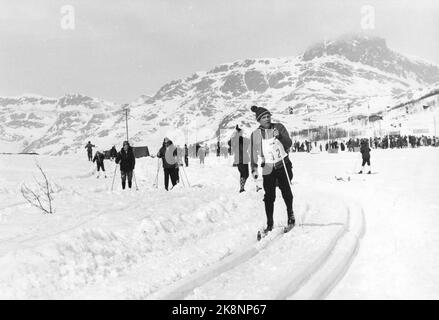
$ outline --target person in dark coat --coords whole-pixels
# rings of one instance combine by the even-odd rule
[[[249,153],[250,149],[250,140],[244,137],[242,129],[237,125],[236,126],[235,131],[228,143],[232,150],[234,156],[234,160],[233,165],[237,167],[240,174],[240,193],[245,191],[244,187],[247,180],[249,176],[249,169],[250,157]]]
[[[133,148],[129,145],[128,141],[123,141],[123,147],[117,155],[116,158],[116,164],[120,163],[120,167],[122,184],[122,189],[125,189],[126,183],[128,177],[128,187],[130,188],[132,187],[132,183],[133,171],[135,167],[135,158]]]
[[[92,163],[96,162],[97,166],[97,178],[101,177],[100,176],[100,170],[101,168],[104,173],[104,177],[107,178],[105,171],[104,162],[105,157],[104,154],[98,151],[96,151],[95,155],[92,161],[94,162]]]
[[[341,151],[345,151],[345,145],[342,141],[340,145]]]
[[[187,145],[188,144],[185,144],[184,149],[184,158],[185,166],[188,167],[188,163],[189,151]]]
[[[115,159],[117,156],[117,151],[115,146],[113,146],[110,151],[110,160],[111,158]]]
[[[168,190],[169,182],[169,178],[171,179],[172,187],[173,187],[179,182],[178,171],[177,150],[172,141],[165,137],[163,143],[156,157],[163,159],[162,160],[164,172],[164,177],[165,189]]]
[[[292,164],[288,156],[289,150],[292,145],[292,141],[286,128],[280,123],[271,123],[271,113],[266,109],[261,107],[253,106],[250,109],[256,114],[256,119],[260,125],[251,135],[251,170],[253,178],[257,179],[258,175],[258,156],[261,157],[262,163],[261,163],[263,178],[263,186],[265,193],[264,198],[267,221],[267,228],[263,231],[266,233],[272,230],[274,221],[273,220],[274,203],[276,195],[276,186],[279,186],[287,209],[288,226],[292,228],[295,224],[295,219],[293,211],[293,196],[290,184],[293,177]]]
[[[371,174],[370,165],[370,153],[371,149],[369,148],[368,139],[365,139],[361,141],[361,144],[360,151],[362,155],[362,169],[357,173],[362,174],[364,169],[365,169],[365,164],[369,165],[368,166],[368,174]]]
[[[90,140],[85,147],[87,149],[88,161],[92,161],[92,153],[93,149],[92,148],[96,146],[92,144],[91,144]]]

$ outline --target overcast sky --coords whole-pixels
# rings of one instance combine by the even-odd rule
[[[439,64],[439,0],[401,0],[371,1],[349,0],[296,0],[155,0],[0,0],[0,95],[10,96],[31,93],[57,97],[69,93],[80,93],[121,103],[134,101],[142,94],[153,94],[168,81],[188,76],[196,71],[207,70],[219,64],[247,58],[296,56],[312,44],[325,38],[331,39],[349,33],[361,33],[361,8],[366,4],[375,8],[375,30],[367,32],[386,38],[388,46],[400,52],[417,56],[435,63]],[[75,30],[61,29],[62,5],[72,5],[75,10]]]

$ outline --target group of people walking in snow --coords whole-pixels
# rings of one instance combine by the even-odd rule
[[[229,154],[234,154],[234,164],[238,169],[240,176],[240,187],[239,192],[244,192],[246,182],[251,173],[253,178],[257,180],[259,176],[258,159],[261,158],[261,165],[263,182],[265,210],[267,223],[264,233],[271,231],[274,225],[273,216],[276,189],[276,185],[280,188],[282,196],[286,206],[286,210],[289,226],[294,226],[295,220],[293,209],[293,196],[291,186],[293,175],[291,162],[288,156],[289,150],[293,144],[285,127],[280,123],[272,123],[271,114],[266,108],[252,106],[251,109],[255,114],[256,119],[260,124],[258,128],[252,132],[250,139],[244,137],[242,129],[237,125],[229,143]],[[173,189],[180,181],[179,167],[183,164],[177,148],[170,139],[166,137],[156,156],[162,160],[165,190],[169,190],[169,179]],[[122,149],[117,153],[114,145],[110,152],[110,157],[115,159],[115,163],[120,165],[122,189],[126,189],[126,183],[128,179],[128,188],[132,187],[133,172],[135,167],[135,156],[133,150],[128,141],[124,141]],[[102,170],[105,175],[104,154],[98,151],[92,160],[91,156],[94,145],[89,141],[86,147],[89,161],[96,162],[98,173]],[[207,151],[202,146],[198,146],[196,153],[200,160],[200,164],[204,166],[204,161]],[[184,148],[184,163],[187,167],[189,154],[187,144]]]
[[[120,168],[121,176],[122,189],[125,189],[127,180],[128,180],[128,187],[131,188],[132,186],[133,173],[135,166],[135,157],[133,149],[130,145],[128,141],[124,141],[122,149],[118,153],[114,145],[111,149],[109,153],[110,159],[114,159],[116,164],[119,164]],[[105,154],[99,150],[97,150],[93,158],[91,157],[92,153],[92,148],[96,146],[89,141],[86,146],[88,159],[97,165],[97,178],[99,178],[101,170],[104,173],[104,177],[107,178],[105,170],[104,159],[105,161]]]
[[[244,137],[244,130],[237,125],[228,143],[228,147],[223,148],[227,154],[234,156],[233,166],[237,168],[239,173],[239,193],[244,192],[246,183],[251,173],[255,181],[260,177],[258,164],[259,160],[263,181],[265,213],[267,223],[263,233],[272,231],[274,223],[273,214],[276,195],[276,186],[280,189],[286,210],[288,226],[295,226],[295,220],[293,205],[293,195],[291,185],[293,177],[292,164],[288,155],[292,147],[296,151],[305,151],[305,147],[297,143],[293,144],[289,134],[283,124],[271,122],[271,113],[265,108],[252,105],[251,110],[260,126],[252,132],[250,138]],[[171,140],[166,137],[156,156],[162,161],[165,189],[169,190],[175,187],[180,181],[180,166],[188,166],[190,156],[193,152],[200,161],[200,165],[204,166],[204,160],[209,150],[196,143],[192,153],[185,143],[184,149],[175,146]],[[136,162],[133,150],[128,141],[124,141],[122,148],[118,153],[114,145],[110,151],[110,158],[115,159],[115,163],[120,165],[122,189],[126,189],[126,184],[128,180],[128,188],[132,187],[133,174]],[[350,140],[346,145],[346,149],[350,150],[359,146],[362,157],[361,169],[358,173],[371,173],[370,148],[374,142],[375,147],[381,146],[379,140],[365,139]],[[92,150],[95,146],[89,141],[86,146],[88,160],[96,162],[98,175],[101,170],[106,178],[104,162],[105,155],[98,150],[92,158]],[[425,145],[437,145],[436,139],[429,140],[425,138]],[[217,157],[223,154],[218,140],[217,151]],[[400,139],[415,145],[414,139]],[[338,148],[337,144],[331,144],[330,148]],[[391,143],[399,140],[393,137]],[[311,149],[306,143],[307,152]],[[343,142],[341,146],[343,150],[345,146]],[[168,188],[170,180],[172,187]]]

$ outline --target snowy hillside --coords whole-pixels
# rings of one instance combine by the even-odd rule
[[[2,152],[32,152],[59,154],[74,152],[78,149],[83,149],[86,142],[92,136],[94,141],[99,141],[99,137],[108,135],[102,128],[116,126],[124,120],[118,112],[119,106],[113,103],[77,94],[69,94],[59,98],[50,98],[38,96],[29,96],[0,98],[0,127]],[[99,134],[95,135],[98,130]]]
[[[409,59],[389,49],[383,39],[355,36],[315,45],[298,57],[239,61],[218,66],[208,72],[198,72],[187,78],[171,82],[162,87],[152,98],[142,105],[133,104],[133,106],[148,108],[148,133],[153,134],[156,128],[179,128],[181,132],[189,132],[195,140],[212,139],[218,129],[232,129],[237,123],[249,128],[255,126],[254,116],[249,110],[249,106],[253,104],[267,107],[292,130],[296,130],[313,126],[342,123],[352,115],[361,114],[365,115],[385,110],[387,106],[394,106],[403,101],[407,101],[419,90],[431,90],[439,88],[439,67],[413,59]]]
[[[253,104],[266,107],[292,131],[323,125],[339,125],[348,128],[362,128],[366,130],[378,130],[363,121],[347,122],[352,117],[363,118],[375,113],[383,115],[389,105],[391,119],[386,115],[380,130],[386,132],[403,123],[408,129],[432,127],[431,117],[438,112],[438,95],[434,94],[426,100],[421,99],[425,94],[439,91],[439,67],[414,58],[408,58],[388,48],[383,39],[364,36],[351,36],[328,42],[316,44],[297,57],[245,60],[221,64],[208,71],[197,72],[186,78],[166,83],[154,96],[144,95],[129,104],[129,139],[135,145],[150,145],[153,149],[159,146],[164,136],[168,136],[178,144],[199,141],[215,141],[219,130],[223,130],[221,140],[228,138],[229,132],[237,123],[246,128],[253,128],[256,124],[249,107]],[[119,147],[126,136],[123,106],[100,100],[79,95],[68,95],[59,99],[28,96],[16,98],[0,98],[0,140],[2,151],[21,151],[51,154],[76,153],[90,140],[104,150],[115,144]],[[427,116],[422,112],[425,104],[432,105]],[[410,112],[398,105],[413,101],[409,106]]]

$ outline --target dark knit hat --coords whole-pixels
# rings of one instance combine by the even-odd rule
[[[259,121],[261,117],[267,114],[271,115],[271,113],[266,109],[262,107],[258,107],[254,105],[254,106],[251,107],[251,111],[253,111],[256,115],[256,120]]]

